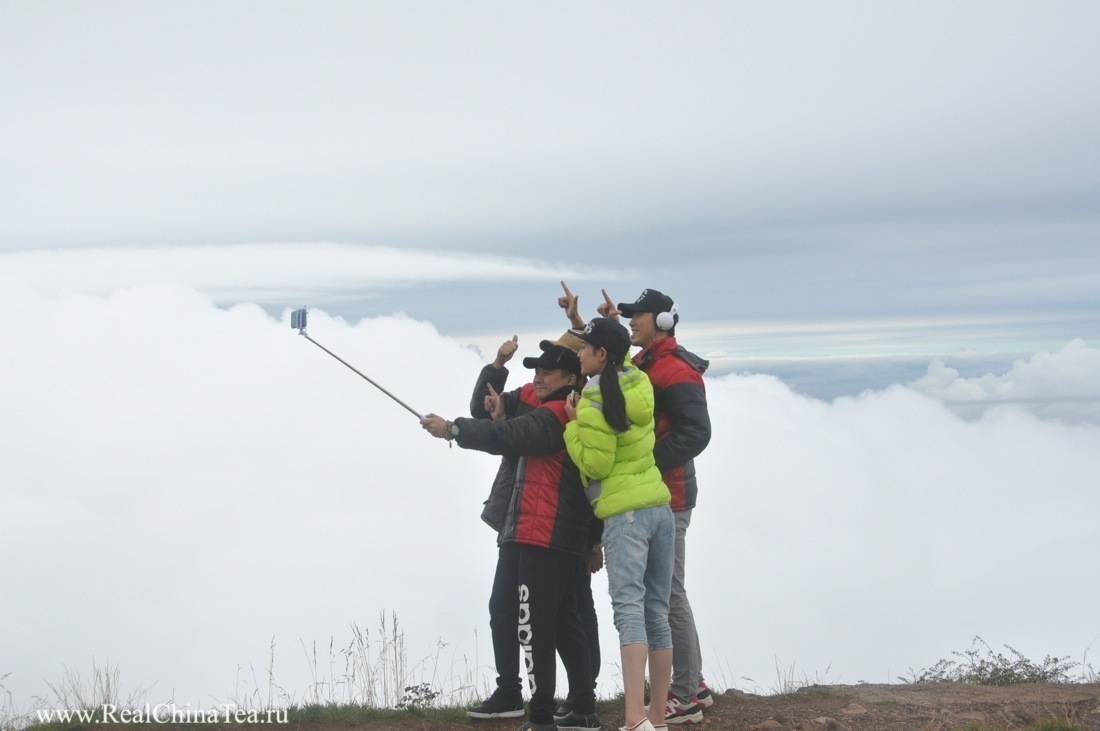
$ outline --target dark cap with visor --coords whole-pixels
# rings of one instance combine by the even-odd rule
[[[558,369],[564,370],[573,375],[579,376],[581,371],[579,358],[573,350],[561,345],[550,345],[537,357],[527,357],[522,360],[524,368],[533,369],[553,370]]]
[[[597,317],[590,321],[578,337],[587,343],[606,349],[611,360],[616,363],[621,363],[625,358],[630,348],[631,342],[630,334],[626,327],[614,320],[601,317]]]
[[[626,317],[632,317],[637,313],[649,312],[654,313],[673,312],[676,305],[672,298],[655,289],[645,289],[634,303],[619,303],[616,308]]]

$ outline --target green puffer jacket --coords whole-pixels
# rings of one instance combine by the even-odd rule
[[[626,366],[619,376],[619,383],[624,395],[629,426],[625,432],[616,433],[603,417],[601,394],[597,377],[583,390],[577,408],[576,419],[567,424],[564,435],[568,453],[581,472],[586,485],[586,493],[598,518],[602,519],[632,510],[668,504],[671,496],[654,461],[654,392],[646,374],[633,366]]]

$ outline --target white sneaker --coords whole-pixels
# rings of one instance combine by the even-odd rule
[[[620,728],[619,731],[656,731],[654,726],[647,717],[637,724],[629,727],[625,726]]]

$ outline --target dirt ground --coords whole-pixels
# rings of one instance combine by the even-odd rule
[[[734,691],[719,697],[706,720],[715,729],[766,731],[893,731],[953,731],[977,725],[988,729],[1023,729],[1045,720],[1056,718],[1067,720],[1089,731],[1100,731],[1100,685],[1065,685],[1049,684],[994,687],[948,683],[911,685],[812,686],[787,696],[751,696]]]
[[[1064,719],[1087,731],[1100,731],[1100,684],[1044,684],[995,687],[946,683],[926,684],[809,686],[792,695],[760,696],[733,691],[716,696],[715,704],[706,712],[704,724],[680,727],[727,731],[961,731],[971,727],[996,730],[1025,729],[1048,719]],[[477,729],[488,731],[511,731],[521,724],[515,721],[487,721],[452,724],[427,723],[422,719],[408,717],[394,720],[392,727],[387,721],[373,721],[361,727],[370,731],[451,731]],[[613,731],[624,723],[620,708],[600,712],[604,730]],[[300,731],[351,731],[358,727],[343,723],[336,729],[332,723],[313,729],[303,724]]]

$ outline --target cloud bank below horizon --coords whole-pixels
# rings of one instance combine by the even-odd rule
[[[219,246],[170,246],[60,249],[0,252],[0,284],[21,285],[46,294],[73,294],[106,295],[123,288],[145,285],[177,285],[201,290],[220,303],[256,302],[279,304],[308,298],[314,301],[329,302],[379,288],[391,289],[442,282],[555,282],[563,278],[579,281],[614,279],[622,273],[602,268],[584,267],[500,255],[408,249],[329,242],[304,243],[256,243]]]
[[[278,646],[275,675],[281,686],[299,694],[313,682],[300,645],[345,636],[349,624],[371,627],[381,610],[397,612],[412,657],[433,656],[441,640],[483,679],[491,676],[486,604],[495,556],[493,534],[476,518],[497,465],[493,457],[446,447],[422,433],[415,419],[324,354],[253,303],[218,309],[207,295],[183,287],[147,286],[120,290],[108,296],[48,296],[0,288],[0,306],[21,315],[8,323],[0,366],[4,487],[0,494],[0,554],[9,556],[8,586],[16,588],[0,608],[0,623],[25,629],[0,641],[0,675],[20,708],[67,668],[107,657],[126,674],[183,704],[233,697],[242,667],[266,667],[272,637]],[[1078,606],[1100,605],[1096,565],[1100,428],[1095,409],[1064,418],[1023,399],[962,418],[947,402],[1000,392],[1040,399],[1095,392],[1098,350],[1074,341],[1057,352],[1036,355],[1006,373],[960,381],[932,367],[926,380],[826,402],[798,395],[772,376],[733,374],[707,379],[715,439],[698,462],[701,492],[691,531],[688,576],[709,676],[718,685],[768,688],[777,662],[836,675],[839,682],[890,681],[910,667],[928,666],[981,634],[994,646],[1008,642],[1029,656],[1078,655],[1100,634],[1095,618],[1043,599],[1070,586]],[[396,315],[347,322],[317,309],[311,318],[310,334],[422,412],[461,415],[482,359],[427,323]],[[595,588],[601,618],[605,691],[615,688],[617,648],[602,573]],[[509,385],[519,387],[526,374],[516,366]]]

